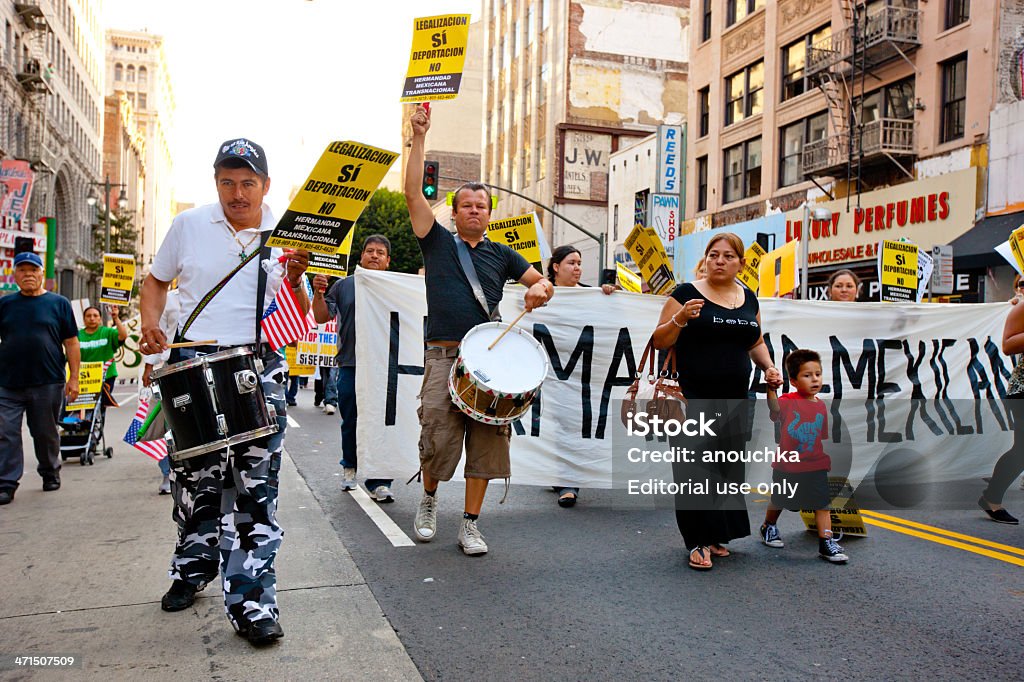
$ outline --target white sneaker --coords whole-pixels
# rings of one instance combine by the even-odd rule
[[[374,500],[381,504],[394,502],[394,496],[388,485],[380,485],[369,494]]]
[[[437,503],[436,496],[429,496],[424,493],[417,511],[414,522],[414,531],[416,538],[422,542],[428,542],[432,540],[436,531]]]
[[[158,495],[166,495],[171,493],[171,486],[169,476],[165,474],[158,489]]]
[[[462,524],[458,536],[458,544],[462,551],[467,555],[481,555],[487,553],[488,548],[477,526],[477,522],[471,519],[463,518]]]
[[[323,408],[323,413],[327,415],[331,415],[335,414],[336,410],[335,406],[330,404],[325,404]]]
[[[341,486],[341,489],[346,491],[355,489],[357,487],[356,478],[356,468],[343,467]]]

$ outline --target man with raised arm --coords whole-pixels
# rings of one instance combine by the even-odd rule
[[[453,198],[454,236],[435,220],[431,207],[421,193],[425,138],[430,125],[430,112],[420,105],[410,119],[413,133],[404,189],[412,226],[423,254],[427,304],[426,347],[419,413],[421,428],[419,447],[424,493],[414,521],[415,537],[422,542],[430,542],[436,534],[436,493],[440,482],[450,480],[460,460],[464,443],[467,455],[464,473],[466,484],[464,512],[457,543],[466,555],[483,555],[489,550],[476,524],[490,479],[510,477],[509,449],[512,427],[489,425],[473,420],[454,407],[446,384],[461,341],[474,326],[490,321],[502,298],[504,284],[511,279],[525,285],[524,305],[528,311],[545,304],[553,294],[553,285],[512,248],[485,239],[491,212],[491,196],[485,185],[472,183],[459,187]],[[466,247],[488,308],[485,312],[460,261],[459,250]]]

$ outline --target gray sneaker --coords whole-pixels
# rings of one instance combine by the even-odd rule
[[[458,544],[462,551],[467,555],[480,555],[488,553],[488,548],[479,529],[475,520],[464,518],[458,536]]]
[[[381,504],[394,502],[394,496],[389,486],[385,485],[380,485],[371,492],[370,495],[372,499]]]
[[[162,480],[158,489],[158,495],[166,495],[171,493],[171,486],[169,476],[165,475]]]
[[[353,490],[357,487],[356,476],[356,468],[343,467],[341,485],[341,489],[345,491]]]
[[[428,542],[433,539],[436,531],[437,505],[436,496],[431,496],[424,494],[418,507],[414,522],[414,531],[416,538],[422,542]]]

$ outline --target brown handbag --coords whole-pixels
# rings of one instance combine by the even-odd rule
[[[656,415],[664,419],[685,420],[687,401],[678,383],[678,374],[674,347],[669,349],[663,361],[660,373],[655,373],[656,359],[652,336],[648,342],[637,367],[635,380],[627,390],[620,412],[620,416],[624,426],[629,424],[631,416],[643,411],[652,416]]]

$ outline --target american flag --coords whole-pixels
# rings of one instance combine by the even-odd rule
[[[274,300],[265,312],[261,323],[263,332],[272,348],[279,349],[302,337],[315,323],[311,310],[304,316],[294,293],[286,280],[284,280]],[[309,295],[309,286],[304,276],[302,280],[307,288],[307,295]]]
[[[123,440],[157,461],[162,460],[168,454],[166,441],[162,438],[154,441],[139,441],[139,432],[149,412],[150,406],[148,402],[140,398],[138,402],[138,407],[131,424]]]

